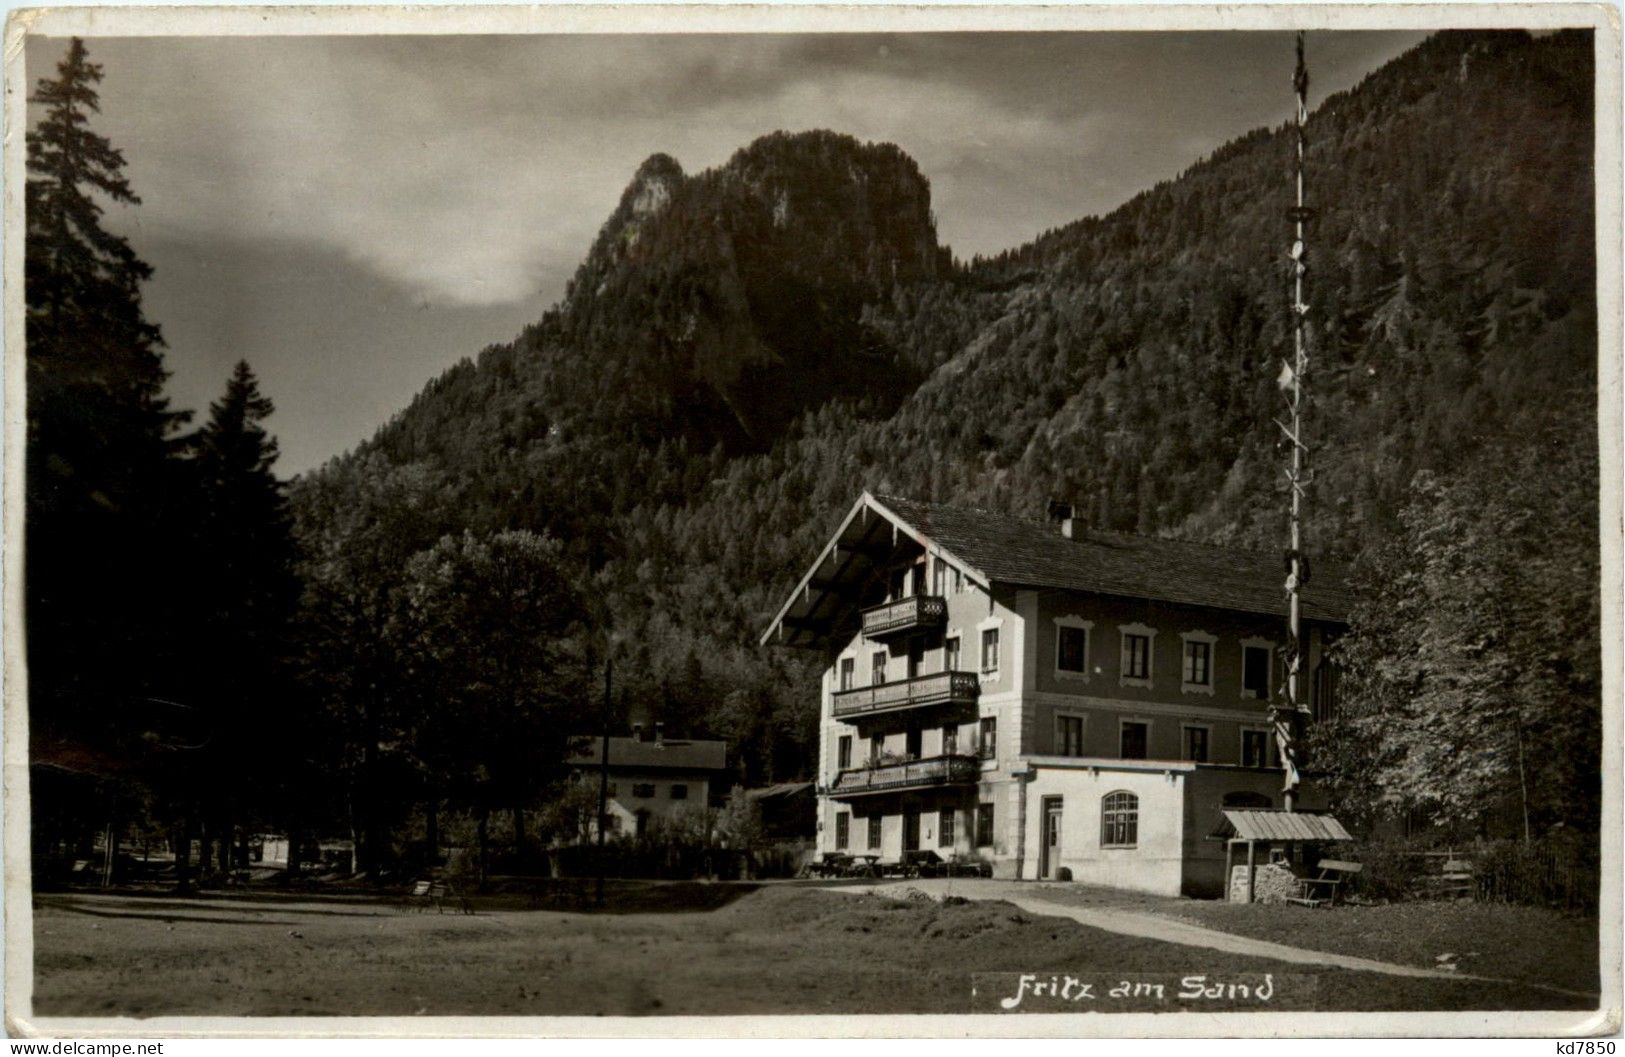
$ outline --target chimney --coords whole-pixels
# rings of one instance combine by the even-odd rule
[[[654,738],[655,744],[659,745],[663,743],[663,729],[664,723],[657,720],[654,724]]]
[[[643,724],[639,722],[632,723],[632,734],[633,740],[639,742],[643,741]]]
[[[1072,503],[1051,498],[1047,506],[1047,515],[1050,522],[1058,526],[1061,533],[1066,539],[1074,539],[1081,528],[1077,521]]]

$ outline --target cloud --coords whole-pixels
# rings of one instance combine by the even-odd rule
[[[754,137],[774,130],[825,127],[898,144],[913,155],[935,187],[944,236],[964,253],[1002,249],[1047,227],[1109,206],[1194,159],[1178,134],[1174,151],[1146,149],[1145,108],[1166,105],[1168,91],[1200,100],[1215,94],[1200,83],[1158,87],[1155,75],[1133,92],[1121,81],[1128,67],[1191,64],[1190,45],[1147,52],[1143,36],[1071,34],[1011,37],[576,37],[133,39],[91,41],[92,57],[106,66],[101,126],[129,155],[131,178],[146,200],[134,222],[174,237],[307,240],[338,251],[437,302],[495,305],[561,287],[640,161],[655,150],[672,153],[691,171],[718,164]],[[1160,119],[1170,132],[1185,133],[1177,107]],[[1206,125],[1211,147],[1231,131]],[[29,59],[55,57],[36,40]]]
[[[753,137],[781,128],[831,127],[866,138],[897,140],[926,166],[960,167],[966,154],[1028,156],[1056,138],[1054,121],[989,106],[975,91],[874,72],[832,71],[777,61],[795,45],[699,47],[688,41],[669,48],[647,40],[615,39],[591,49],[574,40],[555,48],[451,41],[445,52],[395,42],[357,47],[347,40],[110,42],[96,56],[108,66],[104,119],[116,141],[127,145],[132,180],[144,193],[141,222],[163,231],[247,239],[304,239],[336,248],[432,300],[486,305],[514,300],[560,281],[582,254],[639,162],[656,149],[675,154],[690,171],[718,164]],[[976,142],[963,138],[967,124],[987,130]]]

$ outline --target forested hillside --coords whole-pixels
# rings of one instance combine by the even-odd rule
[[[551,534],[619,638],[617,672],[633,707],[681,732],[724,737],[745,781],[782,780],[810,773],[816,709],[812,660],[756,645],[765,620],[862,488],[1040,515],[1048,496],[1071,498],[1092,526],[1266,547],[1279,546],[1283,522],[1276,378],[1287,343],[1290,144],[1284,129],[1254,131],[1104,217],[1088,217],[993,259],[958,262],[937,241],[926,179],[900,150],[825,132],[769,135],[715,170],[688,176],[664,154],[641,166],[559,304],[525,334],[449,369],[367,444],[296,483],[293,504],[307,552],[383,576],[445,533],[526,529]],[[1313,547],[1358,559],[1389,547],[1419,523],[1402,517],[1420,472],[1428,490],[1513,466],[1563,466],[1566,474],[1539,497],[1578,532],[1580,552],[1563,576],[1594,578],[1596,365],[1590,34],[1444,33],[1318,107],[1309,125],[1311,226]],[[1592,675],[1583,644],[1561,664],[1582,683]]]

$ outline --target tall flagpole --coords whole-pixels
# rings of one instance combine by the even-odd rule
[[[1291,445],[1291,460],[1287,475],[1290,487],[1290,543],[1286,552],[1288,611],[1288,638],[1285,656],[1286,674],[1283,698],[1272,702],[1271,714],[1284,772],[1283,805],[1289,812],[1295,809],[1300,776],[1297,765],[1297,733],[1305,707],[1302,680],[1301,616],[1300,595],[1308,574],[1302,551],[1301,524],[1302,505],[1309,480],[1306,465],[1307,448],[1303,438],[1303,414],[1305,410],[1305,383],[1308,366],[1305,289],[1308,268],[1304,226],[1314,213],[1305,205],[1305,170],[1308,76],[1305,60],[1304,33],[1299,31],[1296,38],[1296,65],[1293,81],[1297,102],[1296,127],[1296,204],[1288,213],[1294,227],[1294,240],[1289,253],[1294,268],[1293,312],[1294,360],[1283,364],[1280,381],[1290,414],[1290,427],[1277,421]]]

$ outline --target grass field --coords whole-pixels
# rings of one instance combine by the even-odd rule
[[[526,908],[518,899],[481,906],[474,916],[415,913],[365,897],[276,896],[196,899],[85,894],[41,895],[35,904],[36,1015],[518,1015],[970,1012],[970,974],[988,972],[1282,974],[1304,981],[1303,967],[1117,935],[993,902],[944,904],[832,893],[802,886],[667,885],[616,884],[610,914]],[[1522,987],[1451,979],[1417,980],[1330,970],[1302,986],[1283,986],[1269,1008],[1354,1010],[1590,1008],[1594,1003]],[[1537,962],[1529,961],[1530,980],[1553,982]]]

